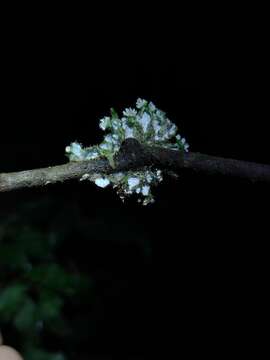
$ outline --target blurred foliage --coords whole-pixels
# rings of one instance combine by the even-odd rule
[[[71,230],[61,221],[54,221],[53,226],[48,226],[50,221],[46,223],[46,217],[42,211],[52,210],[53,203],[43,202],[43,204],[28,204],[9,216],[1,219],[0,224],[0,326],[7,343],[20,349],[24,356],[25,360],[62,360],[67,359],[63,352],[63,345],[65,341],[74,331],[73,326],[64,309],[72,300],[74,296],[84,298],[91,288],[91,282],[88,277],[79,270],[74,262],[61,260],[58,252],[61,248],[62,241],[65,237],[65,231]],[[35,213],[39,205],[41,211],[39,216]],[[50,345],[57,342],[57,347]],[[69,351],[72,353],[72,346]]]
[[[124,352],[123,344],[130,348],[129,343],[138,338],[136,324],[140,326],[144,311],[148,311],[146,305],[146,296],[149,286],[147,272],[151,267],[151,249],[147,232],[143,223],[147,210],[134,213],[118,206],[115,209],[112,201],[109,205],[101,201],[93,208],[89,207],[87,198],[78,194],[68,196],[57,191],[50,196],[46,195],[32,201],[9,202],[9,207],[0,207],[0,327],[6,344],[14,347],[22,353],[25,360],[51,360],[74,359],[87,360],[90,354],[106,354],[119,351],[118,345]]]

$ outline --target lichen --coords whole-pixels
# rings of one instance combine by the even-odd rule
[[[143,144],[152,145],[156,145],[168,148],[187,152],[189,148],[185,138],[182,138],[178,132],[177,126],[169,120],[164,112],[160,110],[151,102],[139,98],[136,103],[136,109],[130,108],[126,108],[120,117],[115,110],[111,108],[111,116],[107,116],[101,119],[99,123],[100,129],[107,132],[101,144],[84,148],[80,143],[74,142],[66,147],[66,153],[70,161],[76,161],[91,160],[106,157],[109,161],[112,167],[114,167],[114,156],[119,150],[123,141],[128,138],[134,138]],[[99,174],[92,175],[86,174],[80,180],[89,180],[93,182],[98,186],[103,188],[111,184],[116,190],[122,200],[133,194],[138,195],[138,201],[145,205],[154,201],[151,188],[161,182],[163,178],[161,170],[157,169],[146,169],[140,170],[114,173],[109,175]]]

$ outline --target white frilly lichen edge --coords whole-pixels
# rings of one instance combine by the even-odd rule
[[[139,98],[136,103],[136,109],[130,108],[124,109],[122,117],[118,116],[115,110],[111,108],[111,116],[106,116],[100,120],[99,126],[106,134],[101,144],[84,148],[80,143],[74,142],[66,147],[66,153],[70,161],[80,161],[97,159],[101,157],[106,157],[113,165],[113,158],[120,148],[122,142],[128,138],[134,138],[142,143],[150,145],[158,145],[163,147],[188,152],[189,146],[185,139],[178,134],[177,126],[169,120],[164,112],[156,108],[153,103]],[[93,182],[98,186],[104,188],[111,184],[116,189],[122,200],[135,193],[138,197],[138,201],[145,205],[154,201],[151,191],[151,187],[161,182],[163,178],[161,170],[157,169],[144,169],[139,171],[131,171],[114,173],[109,175],[97,174],[84,174],[80,180],[89,180]]]

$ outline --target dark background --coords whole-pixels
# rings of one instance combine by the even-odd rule
[[[47,227],[65,215],[66,226],[70,231],[62,248],[62,258],[74,258],[94,283],[93,302],[81,309],[89,323],[84,324],[80,345],[90,356],[99,355],[147,358],[154,352],[179,353],[223,353],[235,345],[247,348],[255,341],[263,296],[266,263],[265,254],[269,236],[268,230],[269,186],[236,179],[201,176],[183,173],[178,180],[166,179],[156,191],[156,203],[144,208],[132,199],[123,204],[113,191],[100,189],[91,184],[73,182],[0,195],[0,218],[6,218],[17,212],[27,203],[38,203],[34,212],[25,219],[30,225],[35,212],[42,213]],[[263,108],[263,90],[244,72],[245,60],[236,48],[229,57],[216,49],[213,54],[208,52],[204,42],[188,41],[184,35],[154,34],[154,38],[138,35],[133,43],[130,38],[118,47],[118,35],[96,37],[90,30],[86,37],[61,34],[47,40],[46,34],[33,37],[18,32],[4,52],[4,64],[1,69],[0,150],[0,172],[14,171],[64,163],[66,159],[64,153],[65,146],[75,139],[87,146],[100,142],[102,134],[98,127],[98,120],[107,114],[112,106],[119,110],[134,105],[138,96],[152,101],[174,121],[190,144],[190,150],[226,157],[269,163],[269,146]],[[48,201],[51,205],[47,214],[45,205]]]

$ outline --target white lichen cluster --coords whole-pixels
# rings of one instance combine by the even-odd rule
[[[106,157],[112,166],[114,165],[114,156],[120,148],[122,142],[128,138],[136,138],[141,144],[156,145],[177,150],[188,151],[189,146],[184,138],[177,134],[178,128],[167,117],[165,113],[157,108],[153,103],[139,98],[136,103],[136,109],[130,108],[126,108],[123,112],[123,116],[119,116],[113,108],[111,111],[111,116],[106,116],[100,120],[99,126],[106,134],[101,144],[94,146],[83,148],[81,144],[74,142],[69,146],[66,147],[66,153],[70,161],[80,161],[97,159],[101,157]],[[114,173],[110,175],[94,174],[85,174],[81,180],[89,180],[95,182],[96,185],[103,188],[111,184],[115,188],[122,199],[133,194],[139,195],[138,201],[145,205],[153,201],[153,197],[151,191],[151,187],[161,182],[163,178],[161,170],[157,169],[145,169],[138,171],[131,171]]]

